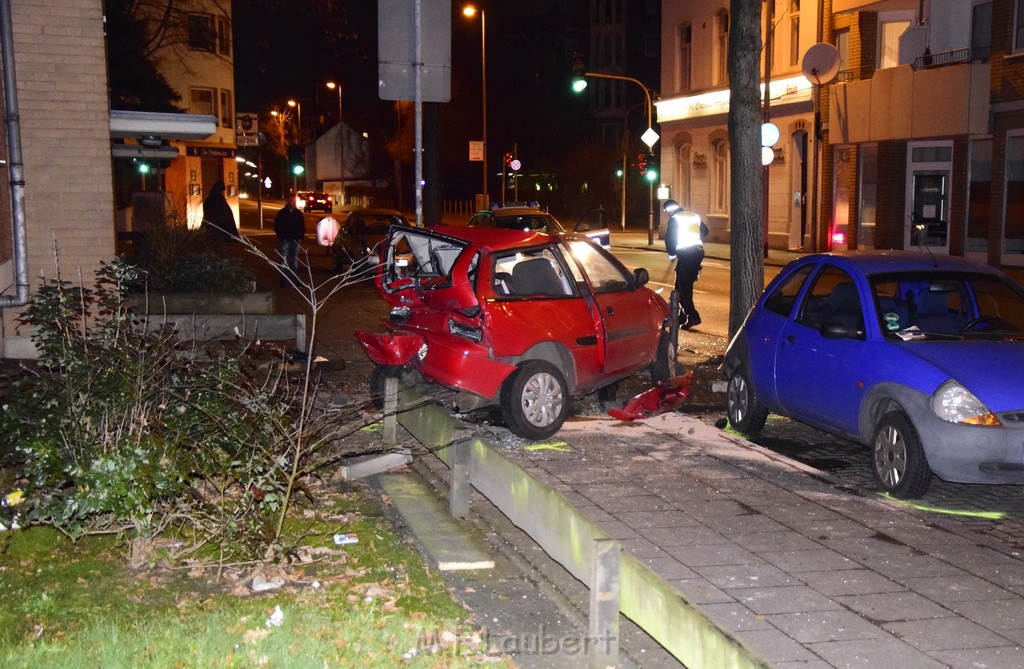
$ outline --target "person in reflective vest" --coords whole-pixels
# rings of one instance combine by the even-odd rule
[[[663,209],[669,217],[665,239],[666,247],[670,260],[676,260],[675,277],[675,289],[678,295],[680,310],[678,317],[680,328],[689,329],[701,323],[700,315],[693,302],[693,285],[698,278],[704,256],[703,239],[708,235],[708,228],[696,213],[684,210],[675,200],[668,200],[663,204]]]

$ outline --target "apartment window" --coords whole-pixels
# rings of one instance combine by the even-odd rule
[[[221,127],[228,128],[234,127],[234,112],[232,91],[222,89],[220,92],[220,123]]]
[[[217,115],[215,98],[213,89],[205,88],[190,88],[190,99],[189,112],[195,114]]]
[[[230,24],[225,18],[217,17],[217,28],[218,52],[224,56],[231,56],[231,35]]]
[[[899,39],[910,26],[910,22],[906,20],[899,21],[890,21],[881,23],[880,30],[878,64],[879,69],[894,67],[899,65]]]
[[[728,83],[728,61],[729,39],[729,14],[727,10],[722,10],[715,16],[716,37],[715,70],[715,79],[714,83],[717,85],[724,85]]]
[[[844,72],[851,69],[849,56],[850,34],[849,28],[835,31],[834,36],[835,45],[839,56],[839,71]]]
[[[790,55],[789,62],[790,66],[795,66],[799,65],[800,59],[800,42],[799,38],[800,28],[800,19],[799,15],[800,9],[800,0],[790,0],[789,14],[790,16]]]
[[[187,18],[188,45],[189,49],[199,51],[216,52],[217,33],[215,29],[214,18],[211,14],[189,14]]]
[[[729,160],[727,144],[724,140],[714,140],[711,145],[713,157],[713,208],[715,213],[724,213],[728,211],[729,197]]]
[[[692,24],[686,23],[678,27],[678,41],[679,45],[678,56],[678,78],[677,87],[680,92],[689,92],[691,88],[692,62]]]

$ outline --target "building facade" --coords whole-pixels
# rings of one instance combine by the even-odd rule
[[[202,220],[202,202],[216,181],[225,183],[227,199],[238,221],[239,172],[237,165],[235,91],[231,3],[217,0],[179,0],[168,15],[146,16],[150,30],[168,35],[154,51],[154,59],[161,73],[180,98],[178,105],[188,114],[213,120],[213,134],[199,129],[166,128],[159,117],[154,116],[150,135],[114,131],[115,191],[119,230],[137,229],[144,225],[142,211],[152,212],[155,208],[171,221],[198,229]]]
[[[662,12],[662,92],[657,107],[661,130],[660,155],[663,193],[701,215],[709,227],[711,241],[727,242],[731,235],[728,119],[729,101],[728,58],[730,23],[729,1],[720,0],[665,1]],[[817,4],[792,0],[773,0],[763,8],[764,22],[774,25],[773,31],[765,31],[765,53],[770,53],[767,73],[763,55],[761,69],[770,85],[764,117],[779,129],[779,138],[772,148],[775,154],[767,168],[767,240],[770,247],[783,249],[804,248],[811,238],[811,179],[815,146],[813,88],[801,71],[801,56],[816,40],[818,19]]]
[[[13,62],[5,64],[16,77],[17,109],[5,109],[5,118],[18,113],[23,164],[24,242],[30,289],[36,289],[42,277],[54,278],[59,270],[62,278],[76,285],[81,280],[90,283],[101,262],[113,258],[115,245],[111,188],[111,169],[107,85],[102,1],[98,0],[50,0],[46,3],[10,0]],[[0,198],[3,222],[0,226],[0,357],[34,357],[34,350],[27,328],[16,321],[22,310],[17,304],[16,263],[10,183],[10,150],[4,132],[2,152],[5,188]]]
[[[1024,0],[823,0],[816,4],[794,0],[771,0],[763,5],[763,39],[771,60],[761,81],[769,80],[765,118],[778,126],[781,135],[767,172],[767,239],[770,247],[810,250],[913,249],[964,256],[994,265],[1024,266],[1024,5]],[[717,242],[729,240],[728,45],[729,3],[703,0],[664,3],[662,29],[662,98],[657,107],[663,131],[661,149],[663,180],[672,197],[705,217]],[[802,74],[806,51],[820,41],[834,46],[837,75],[815,86]]]

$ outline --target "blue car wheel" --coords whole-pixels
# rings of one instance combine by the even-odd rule
[[[932,474],[917,431],[906,415],[901,411],[892,411],[883,416],[876,429],[872,443],[873,451],[873,474],[879,488],[897,498],[918,498],[926,492],[929,486]]]
[[[744,367],[740,366],[735,368],[729,377],[727,391],[727,410],[729,422],[734,429],[742,434],[750,435],[757,434],[764,427],[768,413],[767,408],[758,401]]]

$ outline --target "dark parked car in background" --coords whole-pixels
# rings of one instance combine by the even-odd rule
[[[399,211],[387,209],[363,209],[351,211],[342,225],[333,247],[335,273],[341,273],[347,271],[354,265],[369,258],[377,258],[376,248],[385,239],[391,226],[413,227],[407,218]]]
[[[725,353],[729,423],[740,433],[755,434],[763,428],[769,411],[784,415],[871,447],[874,478],[881,490],[898,497],[918,497],[926,491],[933,473],[947,482],[1024,484],[1024,289],[1005,274],[989,266],[954,257],[915,252],[881,251],[857,253],[808,255],[792,262],[772,281],[754,305]]]
[[[610,231],[595,217],[586,217],[570,230],[549,213],[542,210],[537,202],[514,202],[505,204],[493,203],[489,209],[479,211],[469,220],[468,227],[511,229],[544,232],[548,234],[565,234],[569,232],[584,234],[604,248],[610,248]]]
[[[330,213],[333,211],[333,202],[331,197],[324,192],[302,191],[296,192],[296,207],[306,212],[319,211]]]

